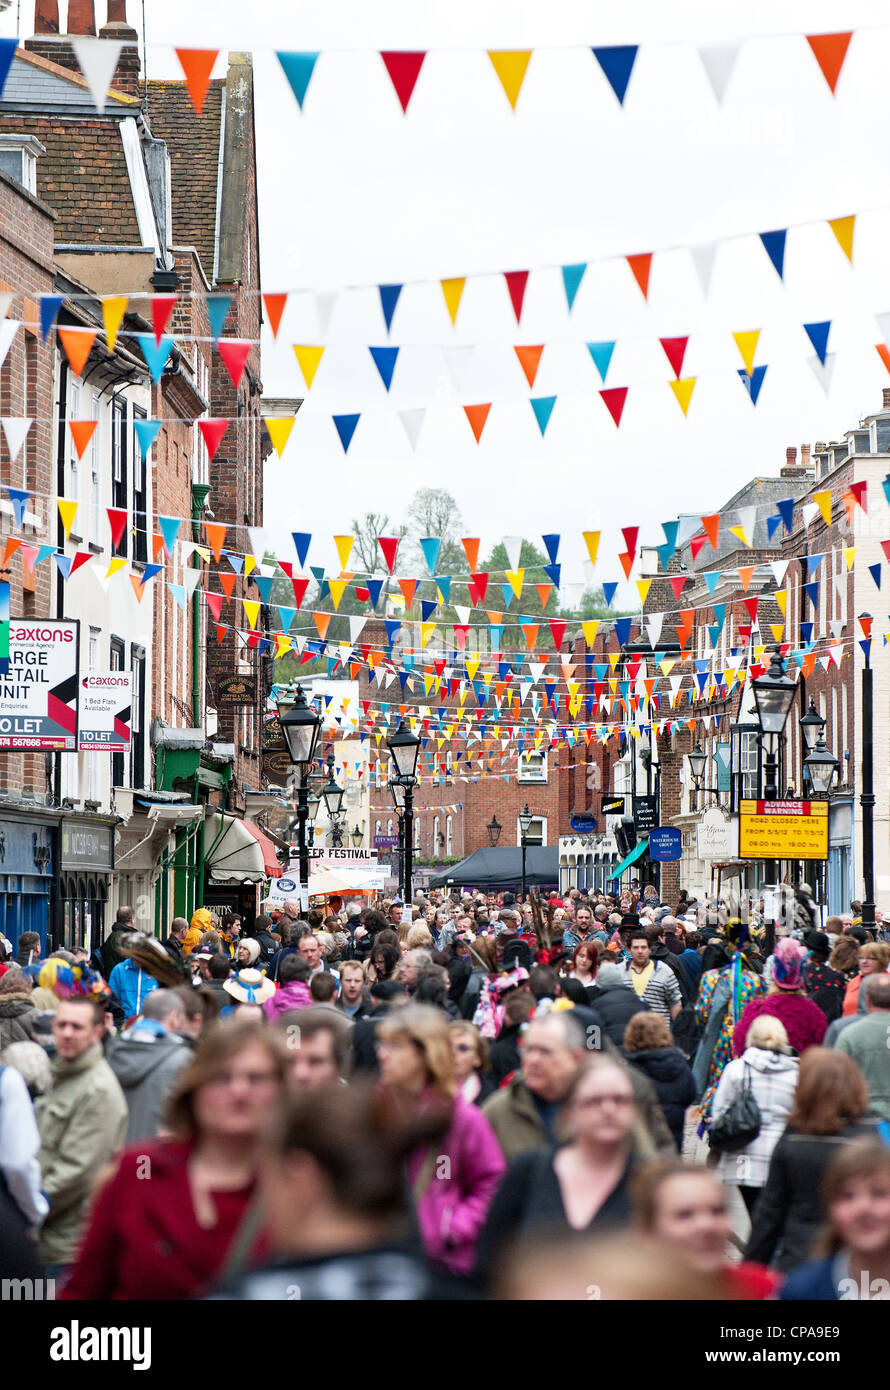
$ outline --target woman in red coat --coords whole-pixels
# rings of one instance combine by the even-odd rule
[[[278,1035],[250,1021],[220,1024],[202,1040],[191,1064],[182,1072],[170,1104],[171,1137],[134,1145],[125,1150],[113,1175],[96,1194],[76,1262],[58,1297],[64,1300],[179,1300],[194,1297],[218,1276],[255,1194],[261,1129],[283,1092],[285,1059]]]

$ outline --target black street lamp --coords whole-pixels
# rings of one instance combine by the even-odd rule
[[[520,832],[521,860],[521,896],[524,901],[527,891],[526,878],[526,858],[527,836],[532,823],[536,817],[529,810],[527,802],[524,810],[518,817]]]
[[[691,774],[696,791],[700,790],[704,776],[707,756],[697,740],[687,758]]]
[[[495,848],[501,835],[502,827],[493,813],[492,819],[486,826],[489,836],[491,846]]]
[[[389,784],[392,799],[396,810],[398,829],[398,853],[397,857],[399,889],[400,898],[404,896],[404,851],[405,847],[404,836],[405,788],[398,780],[391,780]]]
[[[351,835],[353,847],[357,848],[361,847],[364,839],[364,832],[357,824],[353,829]]]
[[[297,687],[292,699],[283,693],[277,700],[279,722],[292,764],[298,769],[297,819],[299,872],[301,891],[301,917],[306,915],[302,909],[303,889],[308,895],[309,863],[306,824],[310,814],[308,791],[308,775],[314,759],[322,722],[320,714],[309,706],[301,687]],[[313,810],[312,819],[317,810],[317,806]]]
[[[417,783],[416,768],[421,740],[401,721],[398,730],[387,742],[395,769],[396,777],[404,789],[404,825],[403,834],[404,850],[403,897],[405,902],[410,902],[412,897],[413,846],[413,790]]]
[[[870,660],[872,615],[865,613],[858,616],[864,639],[861,644],[865,659],[862,674],[862,787],[861,793],[864,895],[862,905],[862,925],[867,931],[876,927],[874,893],[874,826],[873,821],[875,800],[873,778],[873,676]]]
[[[818,712],[812,697],[809,703],[808,713],[800,719],[800,728],[806,754],[812,753],[815,749],[819,740],[823,737],[826,721]]]
[[[797,690],[797,683],[786,675],[783,661],[778,650],[773,653],[769,670],[751,683],[757,717],[761,733],[767,740],[767,754],[765,762],[765,777],[764,800],[771,801],[778,800],[778,765],[777,752],[778,740],[784,730]]]
[[[329,776],[328,780],[321,792],[332,828],[332,845],[336,848],[342,847],[342,836],[338,819],[341,812],[343,800],[345,793],[336,781],[334,775],[335,758],[333,752],[329,752],[326,762]]]
[[[839,765],[837,759],[830,753],[820,732],[818,739],[813,749],[804,761],[803,765],[813,796],[829,798],[831,784]],[[821,866],[818,899],[821,908],[827,897],[827,859],[821,861]]]

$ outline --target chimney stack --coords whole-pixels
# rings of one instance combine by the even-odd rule
[[[69,0],[68,13],[68,31],[69,35],[86,36],[96,36],[94,0]]]
[[[796,447],[792,446],[786,447],[786,467],[791,467],[795,466],[797,452]]]
[[[36,0],[34,28],[35,35],[48,34],[60,34],[59,23],[58,0]]]
[[[139,33],[129,25],[127,18],[126,0],[108,0],[106,23],[100,31],[99,36],[104,39],[121,41],[124,45],[111,85],[113,90],[138,98],[142,95],[140,80],[141,72],[138,45]]]
[[[23,47],[36,55],[57,65],[71,69],[79,74],[80,70],[70,45],[51,41],[41,40],[43,36],[59,36],[60,28],[58,0],[36,0],[34,28],[35,37],[26,41]],[[69,9],[77,22],[87,22],[87,15],[78,13],[84,9],[84,0],[70,0]],[[95,33],[94,29],[72,29],[76,33]],[[88,0],[86,7],[92,15],[93,7],[92,0]]]
[[[786,461],[784,466],[780,471],[780,477],[786,479],[802,479],[808,476],[808,458],[799,465],[797,461],[797,450],[795,446],[787,446],[786,451]]]
[[[809,443],[805,443],[800,446],[801,462],[801,466],[809,472],[811,469],[811,456]]]

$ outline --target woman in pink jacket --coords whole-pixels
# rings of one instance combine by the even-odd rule
[[[434,1007],[410,1005],[396,1011],[379,1025],[376,1040],[382,1086],[404,1106],[406,1113],[446,1108],[451,1118],[443,1140],[416,1148],[407,1158],[407,1174],[427,1255],[455,1274],[468,1274],[474,1266],[476,1241],[507,1164],[490,1125],[479,1109],[464,1100],[455,1083],[448,1019]]]

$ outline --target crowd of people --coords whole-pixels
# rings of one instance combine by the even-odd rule
[[[249,922],[205,908],[172,921],[163,941],[138,931],[127,907],[96,951],[42,953],[36,933],[0,943],[0,1274],[51,1278],[59,1299],[467,1299],[490,1298],[819,1299],[890,1296],[890,946],[882,923],[865,929],[858,909],[823,923],[807,890],[794,889],[774,938],[753,902],[662,902],[653,885],[618,895],[572,893],[518,901],[511,892],[418,895],[413,903],[334,901],[302,918],[290,901]]]

